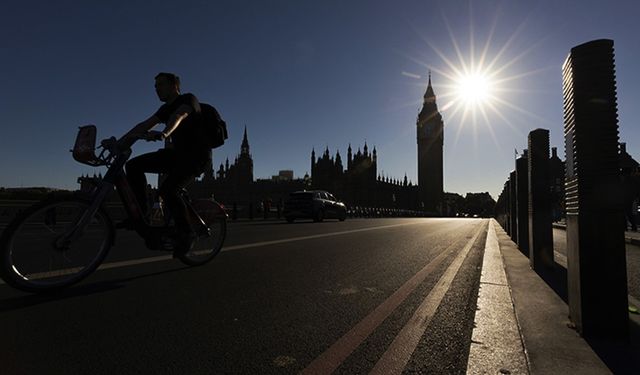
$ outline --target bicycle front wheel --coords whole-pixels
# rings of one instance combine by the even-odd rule
[[[90,206],[90,201],[77,198],[60,198],[41,202],[25,210],[7,227],[0,238],[0,275],[6,283],[18,289],[29,292],[40,292],[65,287],[78,282],[93,272],[104,259],[113,242],[114,230],[109,216],[100,208],[81,232],[76,230],[74,235],[70,235]]]
[[[218,204],[211,200],[196,200],[193,204],[195,210],[205,223],[207,227],[206,233],[197,233],[198,237],[194,241],[192,249],[188,252],[179,256],[179,259],[184,263],[191,266],[196,266],[205,264],[213,259],[221,250],[226,237],[226,217]]]

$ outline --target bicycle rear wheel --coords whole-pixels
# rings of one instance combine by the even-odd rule
[[[18,289],[29,292],[41,292],[65,287],[78,282],[93,272],[104,259],[113,242],[114,230],[109,216],[101,209],[92,217],[83,232],[73,238],[66,236],[78,221],[86,212],[90,205],[88,200],[70,197],[54,199],[39,203],[21,213],[6,229],[0,238],[0,275],[6,283]]]
[[[197,233],[198,237],[194,242],[192,249],[185,254],[181,254],[177,257],[184,263],[191,266],[195,266],[202,265],[212,260],[221,251],[226,235],[226,216],[218,204],[209,200],[196,200],[193,204],[194,209],[203,220],[207,226],[209,232],[203,233]]]

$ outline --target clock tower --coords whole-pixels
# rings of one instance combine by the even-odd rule
[[[422,109],[419,114],[417,120],[418,177],[418,209],[436,215],[442,214],[444,193],[443,186],[443,148],[444,126],[441,114],[438,111],[435,94],[431,85],[431,75],[429,72],[429,80],[425,95]]]

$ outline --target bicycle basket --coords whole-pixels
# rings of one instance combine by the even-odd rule
[[[93,166],[96,166],[104,164],[95,154],[96,130],[96,125],[88,125],[79,127],[79,128],[74,147],[72,151],[73,158],[77,161],[81,163]]]

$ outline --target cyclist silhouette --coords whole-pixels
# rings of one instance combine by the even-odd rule
[[[179,77],[171,73],[162,72],[155,76],[155,90],[160,100],[165,103],[150,117],[132,128],[124,137],[143,137],[148,140],[165,140],[165,148],[133,158],[126,163],[127,178],[143,212],[147,212],[146,188],[147,184],[145,173],[163,173],[166,177],[159,187],[159,193],[173,217],[177,231],[175,238],[164,240],[178,243],[167,244],[175,248],[175,252],[187,252],[196,236],[187,221],[187,209],[183,201],[179,196],[179,191],[196,176],[202,173],[210,158],[210,148],[203,142],[201,130],[203,126],[199,101],[192,93],[181,94]],[[150,130],[160,123],[164,123],[165,127],[163,131]]]

